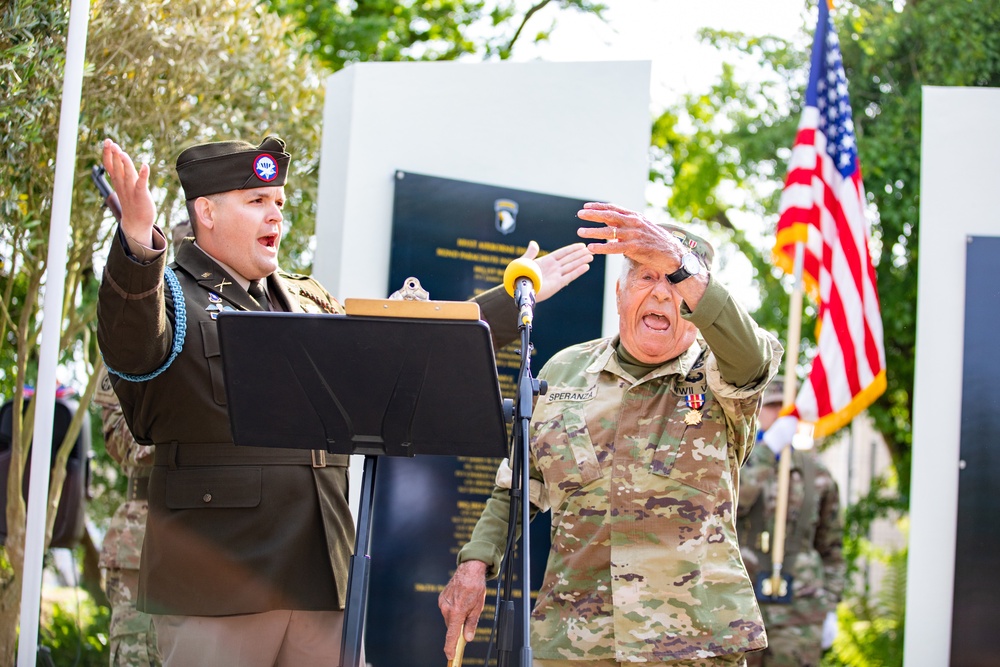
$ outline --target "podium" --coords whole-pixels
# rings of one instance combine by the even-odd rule
[[[489,327],[464,308],[455,320],[447,302],[347,302],[348,309],[373,315],[322,315],[274,312],[224,312],[217,318],[232,432],[236,445],[324,450],[333,454],[365,455],[355,550],[351,562],[340,667],[358,667],[364,634],[370,564],[372,509],[379,456],[441,455],[495,457],[507,456],[505,418]],[[397,308],[402,317],[380,317],[374,313]]]

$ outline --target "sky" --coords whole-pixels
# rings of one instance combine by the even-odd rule
[[[804,12],[815,4],[812,0],[603,0],[609,6],[604,22],[592,15],[547,7],[528,23],[527,35],[546,26],[555,18],[557,25],[548,42],[536,46],[526,40],[515,48],[513,60],[529,60],[537,58],[553,61],[647,60],[652,62],[651,97],[654,106],[665,106],[687,92],[705,90],[718,78],[724,56],[713,48],[698,41],[696,31],[705,27],[757,35],[771,34],[790,39],[797,38],[801,33]],[[748,62],[741,72],[753,77],[753,66]]]

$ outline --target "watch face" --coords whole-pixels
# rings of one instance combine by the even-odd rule
[[[682,257],[681,264],[682,268],[690,274],[692,275],[696,275],[701,272],[701,264],[697,257],[693,252],[689,252]]]
[[[676,284],[691,276],[701,273],[702,269],[702,264],[696,255],[692,252],[688,252],[681,257],[681,264],[677,271],[667,275],[668,280],[672,283]]]

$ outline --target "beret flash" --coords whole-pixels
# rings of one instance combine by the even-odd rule
[[[714,248],[708,241],[692,233],[685,228],[680,226],[668,223],[658,223],[660,227],[668,231],[676,237],[683,245],[687,247],[698,256],[701,260],[705,267],[711,269],[714,256]]]
[[[190,147],[181,152],[176,161],[176,169],[187,200],[216,193],[266,186],[281,186],[285,184],[291,156],[284,150],[285,142],[276,136],[267,136],[257,147],[245,141],[226,141],[201,144]]]

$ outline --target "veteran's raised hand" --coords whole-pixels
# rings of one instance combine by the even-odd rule
[[[580,227],[577,234],[583,238],[596,240],[586,245],[593,254],[622,254],[637,265],[654,270],[662,279],[681,269],[683,257],[691,252],[675,235],[660,225],[653,223],[637,212],[607,203],[589,202],[577,214],[580,219],[604,224],[604,227]],[[691,309],[695,309],[709,282],[709,272],[703,270],[672,285]]]
[[[586,245],[593,254],[623,254],[639,264],[653,265],[668,273],[675,271],[680,265],[680,259],[688,251],[675,236],[637,212],[606,203],[589,202],[577,214],[580,219],[604,224],[606,227],[583,227],[578,230],[578,236],[587,239],[604,240],[603,244],[595,242]]]

